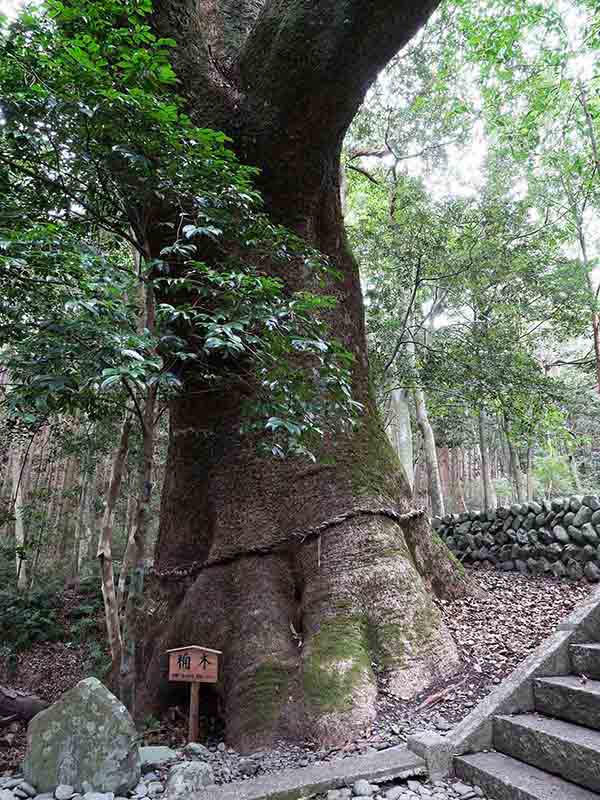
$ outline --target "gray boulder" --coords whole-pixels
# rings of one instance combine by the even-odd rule
[[[554,539],[561,544],[569,544],[569,537],[566,530],[561,526],[556,525],[553,529]]]
[[[584,567],[584,573],[588,581],[595,583],[600,581],[600,570],[597,565],[590,561],[588,561]]]
[[[115,696],[96,678],[89,678],[80,682],[51,706],[37,714],[29,723],[27,756],[24,762],[24,776],[41,792],[52,792],[60,783],[72,786],[76,792],[85,791],[84,782],[103,792],[125,793],[139,782],[140,774],[140,759],[135,726],[127,710]]]
[[[587,495],[582,498],[582,503],[587,506],[593,511],[597,511],[600,510],[600,502],[597,496]]]
[[[588,543],[593,545],[597,545],[599,541],[599,538],[592,524],[590,523],[585,523],[582,528],[582,533],[585,539]]]
[[[177,764],[170,769],[166,787],[165,797],[169,800],[189,800],[190,794],[202,792],[205,787],[214,783],[214,776],[212,768],[204,761],[194,761],[184,762]]]
[[[581,507],[582,503],[582,496],[573,496],[570,500],[569,506],[571,511],[578,512]]]
[[[568,529],[569,536],[573,541],[579,545],[585,544],[585,538],[580,528],[571,525]]]
[[[578,510],[572,523],[575,526],[579,527],[591,521],[592,516],[593,512],[588,506],[582,505],[580,509]]]

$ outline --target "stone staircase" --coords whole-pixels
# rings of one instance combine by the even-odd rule
[[[454,758],[454,769],[457,776],[470,783],[480,786],[487,795],[495,800],[591,800],[600,798],[600,643],[572,644],[569,649],[572,674],[558,677],[536,678],[533,684],[535,711],[511,716],[499,715],[493,717],[493,750]]]

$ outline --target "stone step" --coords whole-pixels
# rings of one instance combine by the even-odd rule
[[[496,716],[493,721],[493,740],[496,750],[544,770],[558,775],[564,779],[581,785],[596,792],[600,792],[600,732],[558,719],[554,719],[536,714],[521,714],[513,716]]]
[[[590,680],[584,681],[577,675],[542,678],[534,680],[534,691],[535,707],[537,711],[546,715],[562,719],[600,731],[600,681]]]
[[[600,643],[594,642],[571,645],[569,649],[573,672],[579,675],[583,675],[593,679],[600,679]]]
[[[468,783],[479,786],[487,796],[496,800],[599,800],[600,795],[503,754],[491,752],[484,752],[473,755],[455,757],[454,762],[456,775]]]

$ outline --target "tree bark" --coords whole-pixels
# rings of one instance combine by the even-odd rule
[[[225,708],[228,741],[244,751],[265,745],[282,736],[307,737],[330,744],[348,741],[375,720],[377,689],[373,663],[379,664],[390,691],[407,698],[456,669],[458,656],[432,596],[463,592],[465,587],[446,548],[431,533],[423,515],[410,514],[410,489],[384,431],[370,392],[360,280],[344,234],[339,192],[340,152],[344,133],[377,72],[428,16],[436,2],[358,2],[260,0],[174,3],[158,2],[155,21],[158,32],[178,39],[176,68],[185,84],[197,123],[226,130],[242,160],[260,167],[262,192],[269,214],[328,255],[337,272],[321,290],[338,298],[338,308],[330,317],[332,334],[354,355],[353,392],[365,410],[355,431],[327,439],[316,466],[292,458],[279,463],[260,454],[256,440],[240,434],[242,398],[234,392],[217,393],[187,374],[188,393],[172,403],[169,451],[153,580],[146,593],[143,646],[138,649],[144,684],[139,687],[139,713],[168,703],[171,690],[163,669],[165,649],[190,642],[223,650],[223,678],[217,687]],[[285,273],[289,287],[316,289],[301,264]],[[151,255],[159,254],[162,243],[157,237]]]

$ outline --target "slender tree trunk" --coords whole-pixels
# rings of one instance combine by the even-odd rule
[[[463,471],[464,469],[464,454],[461,447],[457,453],[457,448],[453,448],[451,454],[453,469],[453,513],[461,513],[467,511],[467,508],[464,495]]]
[[[100,564],[102,579],[102,589],[108,638],[113,665],[119,665],[121,656],[122,639],[118,607],[115,588],[112,555],[112,540],[115,509],[119,495],[125,461],[127,455],[132,421],[130,414],[126,413],[121,429],[119,445],[114,455],[113,460],[97,553]]]
[[[423,438],[423,447],[428,479],[428,488],[433,516],[438,517],[444,516],[445,512],[444,500],[437,455],[437,451],[433,429],[429,421],[424,392],[419,388],[414,388],[413,393],[415,405],[417,423]]]
[[[103,478],[103,465],[100,463],[95,467],[88,480],[85,505],[83,511],[83,517],[80,544],[78,552],[77,575],[81,578],[84,574],[86,564],[90,555],[90,546],[96,526],[95,501],[100,495]]]
[[[567,457],[569,470],[573,481],[573,485],[577,494],[581,494],[583,490],[582,487],[581,479],[575,455],[570,453]]]
[[[441,486],[442,488],[442,495],[445,501],[450,497],[450,453],[448,447],[440,447],[437,451],[437,458],[439,466]]]
[[[526,475],[527,497],[527,501],[529,502],[533,500],[534,490],[534,482],[533,469],[534,465],[533,454],[533,450],[532,446],[528,446],[527,451],[527,470]]]
[[[487,438],[487,419],[484,411],[480,410],[478,416],[479,445],[481,461],[481,475],[483,499],[483,506],[485,510],[497,507],[497,499],[495,490],[491,479],[489,454]]]
[[[133,537],[134,548],[133,559],[135,567],[132,575],[123,618],[120,672],[120,698],[132,715],[136,716],[137,675],[136,662],[136,626],[138,607],[143,593],[145,566],[145,555],[150,515],[156,422],[157,385],[153,384],[147,388],[143,416],[141,422],[143,443],[141,464],[138,472],[137,505]],[[145,300],[145,328],[154,333],[155,323],[155,307],[152,289],[147,286]]]
[[[524,503],[526,499],[526,493],[525,482],[522,470],[521,469],[519,456],[516,448],[507,435],[508,446],[510,455],[510,464],[511,474],[514,484],[518,503]]]
[[[389,692],[409,698],[457,668],[457,652],[432,598],[465,590],[446,548],[431,534],[425,516],[411,513],[410,490],[377,413],[370,390],[360,280],[343,231],[339,185],[340,153],[345,131],[379,69],[416,29],[436,3],[348,0],[342,8],[333,0],[218,3],[184,0],[181,6],[158,0],[153,19],[160,35],[173,36],[181,45],[174,49],[175,67],[194,101],[194,121],[228,132],[241,159],[261,169],[260,185],[268,213],[326,254],[335,268],[319,289],[303,264],[291,265],[284,276],[290,288],[319,290],[337,297],[338,307],[330,316],[331,333],[353,354],[353,393],[365,411],[354,431],[326,439],[316,465],[293,459],[276,462],[259,451],[256,440],[240,432],[247,392],[211,390],[191,368],[185,375],[187,393],[171,405],[170,442],[153,579],[146,594],[145,635],[140,654],[139,712],[168,703],[170,687],[161,668],[165,649],[194,641],[224,651],[222,680],[216,688],[223,697],[227,740],[246,751],[285,736],[310,736],[321,743],[344,743],[371,724],[375,718],[378,686],[372,663],[381,665]],[[152,256],[158,256],[164,244],[165,227],[153,225]],[[291,622],[304,641],[300,649],[291,633]],[[227,81],[214,66],[227,63]]]
[[[391,392],[390,403],[390,413],[391,419],[387,431],[389,439],[397,454],[405,474],[409,486],[412,492],[414,483],[413,454],[412,428],[408,392],[402,389],[396,389]]]
[[[25,551],[26,543],[26,537],[24,516],[25,496],[25,486],[27,471],[27,453],[25,449],[21,452],[17,451],[13,459],[13,477],[12,481],[13,491],[13,510],[15,522],[16,573],[18,591],[25,592],[28,586],[27,571],[27,560]]]
[[[68,456],[65,462],[65,466],[62,490],[57,511],[57,534],[55,544],[56,554],[61,560],[65,553],[66,541],[65,524],[67,528],[70,522],[68,511],[68,494],[72,486],[75,470],[75,462],[73,456]]]
[[[92,477],[88,472],[85,472],[82,477],[77,519],[75,530],[73,553],[72,554],[72,562],[71,577],[79,581],[80,578],[81,554],[84,538],[84,530],[86,522],[86,515],[88,503],[88,496],[90,484]]]

